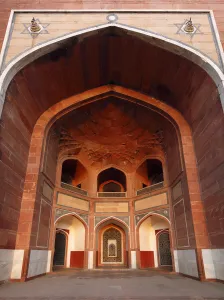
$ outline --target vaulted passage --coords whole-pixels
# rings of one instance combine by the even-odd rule
[[[15,75],[8,88],[1,121],[1,179],[3,183],[0,188],[3,201],[1,205],[1,248],[21,251],[21,271],[18,279],[24,280],[48,272],[54,267],[95,269],[112,267],[137,268],[172,268],[177,272],[199,279],[205,279],[204,259],[211,249],[224,247],[224,234],[222,226],[223,162],[224,141],[223,143],[224,121],[221,104],[215,84],[205,71],[184,57],[165,50],[158,40],[111,26],[82,36],[70,38],[58,44],[56,49],[31,62]]]

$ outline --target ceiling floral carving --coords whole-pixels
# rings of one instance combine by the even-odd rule
[[[90,164],[96,166],[101,165],[114,164],[120,166],[127,167],[134,164],[145,156],[158,152],[162,154],[164,146],[164,136],[160,121],[155,119],[155,113],[148,110],[144,109],[137,105],[120,100],[111,98],[113,99],[102,100],[97,103],[90,104],[82,108],[76,110],[65,117],[61,123],[60,149],[60,153],[64,153],[72,155],[84,155]]]

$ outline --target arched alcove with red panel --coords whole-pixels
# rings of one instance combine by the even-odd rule
[[[170,228],[170,224],[167,219],[156,214],[150,214],[143,219],[138,225],[137,230],[137,234],[139,250],[139,264],[140,268],[168,267],[172,267],[172,258],[170,240],[169,234]],[[168,239],[166,234],[168,234]]]
[[[74,214],[70,213],[61,217],[56,221],[55,225],[55,229],[56,233],[55,232],[54,251],[53,267],[75,268],[85,268],[86,258],[87,231],[86,233],[87,228],[84,223]],[[58,233],[65,233],[67,242],[64,245],[64,240],[58,241]],[[64,262],[62,265],[62,251],[64,256]]]

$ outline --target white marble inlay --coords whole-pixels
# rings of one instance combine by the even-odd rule
[[[49,250],[48,253],[47,265],[47,269],[46,272],[49,273],[51,269],[51,250]]]
[[[131,267],[132,269],[136,269],[137,267],[137,265],[136,260],[137,262],[136,255],[136,251],[131,251]]]
[[[49,267],[49,251],[47,250],[31,250],[29,264],[28,273],[27,278],[39,275],[46,273]]]
[[[179,250],[174,250],[174,258],[175,272],[179,273],[179,267],[178,259],[178,255],[177,251]]]
[[[187,250],[175,250],[176,252],[176,257],[174,257],[175,261],[175,268],[177,265],[177,270],[179,267],[179,273],[180,273],[195,277],[198,277],[198,270],[197,265],[196,254],[194,249],[191,249]]]
[[[216,274],[216,278],[220,280],[224,280],[224,249],[212,249],[212,256],[214,264],[215,274]]]
[[[14,250],[4,249],[0,249],[0,281],[4,281],[9,279],[11,275],[12,267],[13,264]]]
[[[93,251],[88,251],[88,269],[93,269]]]
[[[11,279],[21,279],[22,268],[23,266],[24,250],[14,250],[13,264],[11,274]]]
[[[206,278],[209,279],[215,279],[224,280],[224,249],[203,249],[202,251],[202,255],[205,273]]]
[[[215,269],[212,254],[212,249],[202,249],[202,257],[204,266],[205,276],[208,279],[212,279],[216,278]]]

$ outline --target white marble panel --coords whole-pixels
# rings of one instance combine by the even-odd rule
[[[47,250],[31,250],[30,257],[28,272],[27,278],[32,277],[46,273],[49,267],[49,251]]]
[[[194,249],[191,249],[187,250],[175,250],[177,259],[176,260],[176,264],[178,264],[179,269],[179,273],[195,277],[198,277],[198,270],[197,265],[196,254]]]
[[[47,271],[47,273],[50,272],[51,268],[51,250],[49,250],[48,253],[47,267],[46,273]]]
[[[136,251],[131,251],[131,267],[132,269],[136,269],[137,268],[136,259]]]
[[[93,251],[88,251],[88,269],[93,269]]]
[[[13,267],[14,250],[4,249],[0,249],[0,282],[3,281],[7,280],[11,277],[12,265]]]
[[[216,279],[223,280],[224,280],[224,249],[212,249],[212,255],[214,266],[216,277]]]
[[[178,256],[177,250],[174,250],[174,260],[175,270],[178,274],[179,273],[179,269]]]
[[[213,261],[212,253],[212,249],[202,249],[202,257],[204,266],[205,274],[206,279],[214,279],[216,278],[214,262]]]
[[[22,268],[23,266],[24,250],[14,250],[13,263],[11,274],[11,279],[21,279]]]

